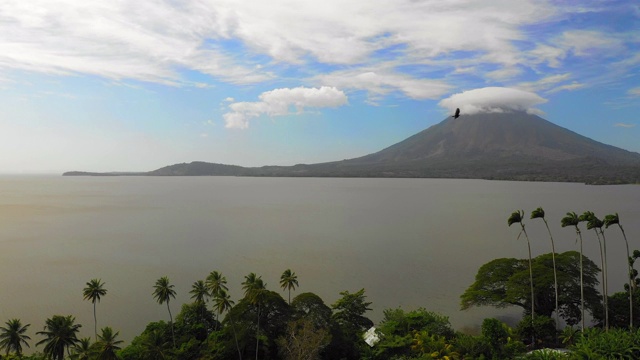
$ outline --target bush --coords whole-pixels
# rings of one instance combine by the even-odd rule
[[[526,315],[518,324],[516,331],[520,338],[526,343],[529,343],[533,335],[535,342],[535,348],[550,347],[557,347],[557,338],[556,325],[554,320],[547,316],[543,316],[539,315],[534,317],[533,327],[531,321],[531,316]]]

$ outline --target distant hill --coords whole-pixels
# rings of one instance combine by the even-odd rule
[[[172,165],[144,173],[93,173],[71,172],[63,175],[131,175],[176,176],[294,176],[323,177],[407,177],[464,178],[541,181],[583,182],[593,184],[640,183],[640,154],[600,143],[525,112],[464,115],[456,119],[449,118],[381,151],[361,157],[340,161],[315,164],[301,164],[293,166],[268,166],[248,168],[239,166],[197,162]]]

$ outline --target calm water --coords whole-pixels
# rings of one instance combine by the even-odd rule
[[[95,277],[105,280],[108,293],[98,305],[98,325],[116,328],[127,342],[142,331],[149,321],[168,319],[165,306],[158,305],[151,296],[154,281],[165,274],[175,285],[179,296],[171,303],[173,314],[178,314],[180,304],[188,301],[191,284],[216,269],[226,275],[234,299],[241,297],[240,283],[250,271],[262,276],[270,289],[280,291],[278,283],[281,272],[290,267],[298,275],[300,287],[295,293],[314,291],[330,305],[339,297],[339,291],[366,289],[367,299],[373,302],[370,317],[377,322],[386,308],[401,306],[404,310],[421,307],[447,315],[456,329],[475,329],[485,317],[518,318],[520,308],[504,309],[482,308],[459,312],[459,296],[471,284],[479,266],[497,257],[527,257],[526,241],[515,241],[519,228],[506,226],[507,216],[517,208],[528,212],[539,206],[545,207],[558,252],[577,249],[574,230],[560,227],[560,219],[568,211],[592,210],[599,216],[618,211],[633,249],[640,249],[640,186],[589,186],[574,184],[432,179],[318,179],[202,177],[43,177],[0,176],[0,324],[14,316],[32,324],[29,334],[35,342],[46,318],[56,314],[73,314],[84,326],[82,336],[93,335],[92,304],[82,300],[82,289],[88,280]],[[621,291],[624,278],[624,245],[618,229],[609,229],[610,291]],[[551,251],[543,222],[526,221],[534,255]],[[585,254],[599,264],[597,242],[592,232],[585,232]]]

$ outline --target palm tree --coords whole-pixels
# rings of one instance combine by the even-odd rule
[[[523,218],[524,212],[523,210],[517,210],[510,215],[508,219],[508,227],[515,223],[519,223],[521,226],[521,230],[517,238],[518,240],[524,232],[525,237],[527,241],[528,248],[529,262],[530,286],[531,296],[531,318],[532,328],[535,328],[534,322],[534,318],[535,314],[534,309],[534,300],[535,302],[534,293],[533,277],[532,268],[532,259],[530,243],[528,236],[525,229],[524,223],[522,222]],[[532,345],[535,343],[532,337]]]
[[[289,294],[289,306],[291,303],[291,289],[295,290],[295,289],[298,285],[299,287],[297,277],[294,272],[293,273],[290,269],[286,269],[281,276],[280,280],[280,284],[283,290],[287,290],[288,288]]]
[[[156,300],[160,305],[166,302],[168,311],[169,312],[173,343],[174,349],[176,345],[175,342],[175,337],[174,333],[172,317],[169,305],[170,299],[173,298],[175,299],[176,292],[173,288],[175,287],[169,283],[168,277],[164,276],[157,280],[154,286],[154,290],[153,295]]]
[[[92,346],[90,337],[86,337],[88,338],[83,338],[79,339],[78,343],[74,347],[73,354],[69,357],[74,360],[89,360],[94,357],[95,353],[94,349]]]
[[[6,322],[6,327],[0,327],[0,349],[4,348],[7,356],[11,351],[15,351],[17,357],[21,357],[23,343],[26,347],[30,347],[27,341],[31,338],[25,334],[30,324],[27,324],[23,326],[20,320],[14,318]]]
[[[204,317],[204,312],[205,308],[204,305],[210,295],[208,289],[205,284],[204,280],[198,280],[192,284],[192,290],[188,293],[192,294],[191,299],[194,299],[194,303],[202,305],[202,310],[200,316],[200,322]]]
[[[155,329],[146,334],[141,343],[143,359],[147,360],[151,360],[166,359],[170,354],[165,350],[168,344],[164,340],[162,331]]]
[[[75,324],[75,317],[70,315],[68,316],[54,315],[53,317],[46,320],[44,330],[36,333],[39,335],[43,335],[46,337],[35,345],[46,344],[43,350],[45,355],[52,360],[63,360],[65,351],[68,352],[70,348],[75,346],[79,341],[77,338],[77,334],[81,326],[80,324]]]
[[[594,213],[590,211],[585,211],[579,218],[580,221],[587,221],[587,229],[589,230],[593,229],[595,231],[599,244],[601,258],[602,274],[602,293],[604,310],[605,328],[608,332],[609,323],[608,318],[608,287],[606,251],[606,244],[602,227],[604,226],[604,222],[596,217]],[[599,236],[602,235],[602,238]]]
[[[97,327],[96,306],[96,302],[100,301],[101,297],[106,295],[107,290],[103,288],[104,284],[101,281],[101,279],[92,279],[86,283],[87,288],[86,286],[83,290],[83,296],[84,300],[89,300],[93,303],[94,317],[94,326],[95,338],[97,341]]]
[[[216,312],[216,316],[221,315],[223,312],[228,311],[233,307],[234,303],[226,292],[225,290],[220,290],[214,297],[214,309]],[[228,320],[230,320],[235,341],[240,360],[242,359],[242,355],[239,346],[235,329],[235,325],[234,324],[233,319],[230,315]]]
[[[192,290],[188,293],[192,294],[191,299],[194,299],[195,302],[201,304],[205,303],[206,299],[210,296],[209,291],[205,284],[206,283],[202,280],[198,280],[192,284]]]
[[[206,278],[206,285],[208,289],[211,296],[214,296],[221,291],[228,291],[228,287],[226,286],[227,282],[226,278],[220,272],[216,271],[212,271]]]
[[[557,331],[559,324],[559,300],[558,289],[557,274],[555,258],[555,248],[554,241],[547,222],[545,217],[545,213],[542,207],[539,207],[531,212],[531,219],[541,218],[543,221],[548,231],[550,238],[552,249],[552,260],[554,276],[555,305],[556,327]]]
[[[110,327],[106,327],[101,329],[101,334],[97,343],[99,352],[98,355],[97,360],[117,360],[118,358],[115,352],[121,349],[119,345],[124,342],[121,340],[117,340],[116,338],[119,334],[119,332],[114,332]]]
[[[249,275],[245,276],[245,280],[242,284],[245,291],[245,296],[250,303],[257,306],[257,317],[256,340],[256,360],[258,359],[259,345],[259,333],[260,317],[261,305],[264,300],[266,293],[266,285],[261,278],[254,273],[250,273]]]
[[[626,244],[627,260],[628,269],[629,293],[630,326],[630,330],[634,329],[633,328],[633,293],[635,286],[633,279],[634,275],[633,276],[632,260],[629,248],[629,244],[627,240],[626,235],[623,228],[620,223],[618,213],[610,214],[605,216],[604,221],[605,229],[612,225],[617,224],[621,231]]]
[[[580,241],[580,281],[581,303],[581,329],[584,333],[585,324],[584,311],[584,297],[583,274],[583,245],[582,241],[581,232],[578,226],[580,221],[578,215],[574,212],[567,212],[566,216],[561,219],[561,227],[574,226],[577,235]]]

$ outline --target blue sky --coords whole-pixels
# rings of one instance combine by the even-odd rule
[[[466,113],[482,111],[527,110],[557,124],[602,142],[640,153],[640,4],[636,1],[579,1],[363,0],[283,1],[226,0],[140,1],[6,0],[0,2],[0,173],[57,173],[69,170],[104,171],[148,171],[170,164],[197,160],[247,166],[282,165],[339,160],[373,153],[443,120],[458,106]]]

